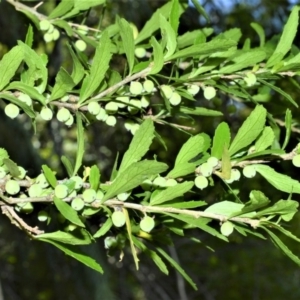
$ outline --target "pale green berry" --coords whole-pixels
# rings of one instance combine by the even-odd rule
[[[163,85],[160,87],[163,94],[167,99],[170,99],[173,93],[173,90],[171,86],[165,85]]]
[[[77,29],[78,33],[79,33],[83,35],[87,35],[88,31],[89,31],[88,27],[84,25],[80,25],[80,27],[79,25]]]
[[[204,90],[204,98],[208,100],[210,100],[216,96],[216,91],[214,87],[208,86],[209,87],[205,87]]]
[[[51,109],[47,107],[43,107],[40,113],[41,118],[44,120],[48,121],[52,119],[53,117],[53,113]]]
[[[71,203],[71,206],[74,210],[79,211],[83,209],[85,205],[85,202],[80,198],[74,198]]]
[[[62,122],[66,122],[70,117],[71,116],[70,112],[67,108],[63,107],[64,108],[59,109],[56,116],[58,120],[58,121]]]
[[[56,27],[53,31],[52,36],[53,34],[53,40],[55,41],[59,39],[60,35],[60,33],[58,29]]]
[[[193,96],[195,95],[200,91],[200,87],[197,85],[193,84],[189,86],[188,87],[187,92]]]
[[[174,179],[169,178],[169,180],[168,178],[165,184],[166,187],[169,187],[177,185],[177,181]]]
[[[170,103],[174,106],[176,106],[180,104],[181,102],[181,95],[176,92],[173,92],[172,96],[169,99]]]
[[[33,203],[28,202],[26,203],[25,203],[24,207],[23,205],[20,211],[23,213],[24,213],[28,214],[32,212],[34,208],[32,204]]]
[[[117,196],[118,200],[122,201],[126,201],[129,197],[131,194],[132,193],[123,192],[125,193],[118,194]]]
[[[128,110],[131,114],[135,114],[136,113],[142,108],[142,104],[140,100],[136,99],[131,99],[129,102],[130,106],[128,106]]]
[[[82,52],[86,50],[87,46],[86,42],[82,40],[77,40],[75,43],[75,47],[80,51]]]
[[[100,112],[97,114],[96,119],[100,121],[105,121],[107,119],[108,115],[105,110],[106,109],[100,108]]]
[[[231,223],[233,222],[227,221],[225,222],[224,222],[221,226],[220,230],[222,234],[222,235],[227,236],[229,236],[231,233],[232,235],[232,233],[234,229],[234,225]]]
[[[145,231],[146,232],[150,232],[155,227],[155,223],[154,219],[148,216],[146,216],[141,220],[140,225],[141,230]]]
[[[117,112],[118,111],[118,107],[119,107],[117,103],[115,102],[108,102],[105,106],[105,111],[111,114],[113,114]]]
[[[27,171],[23,168],[24,167],[18,166],[19,172],[20,172],[18,176],[16,177],[19,179],[24,179],[26,175]]]
[[[232,184],[230,183],[234,182],[235,178],[234,180],[234,175],[232,171],[230,174],[230,178],[229,179],[225,179],[224,181],[229,184]]]
[[[38,184],[33,184],[33,186],[32,184],[28,190],[28,193],[29,197],[39,197],[41,195],[42,191],[42,187]]]
[[[68,188],[67,186],[62,184],[58,184],[55,188],[54,192],[56,197],[62,199],[68,196]]]
[[[117,121],[116,117],[114,116],[108,116],[105,122],[108,126],[110,126],[114,127],[116,125]]]
[[[19,100],[25,103],[29,106],[33,105],[32,104],[32,99],[26,94],[20,93],[20,95],[18,97]]]
[[[47,188],[49,185],[49,184],[44,174],[41,174],[36,178],[35,183],[39,185],[43,188]]]
[[[114,211],[111,216],[112,221],[114,225],[114,226],[119,227],[121,227],[125,225],[126,219],[124,213],[120,211]]]
[[[136,123],[137,124],[135,124],[131,127],[130,131],[132,135],[135,135],[136,131],[139,129],[140,125]]]
[[[46,31],[49,30],[51,24],[48,20],[44,19],[40,21],[39,24],[40,28],[42,31]]]
[[[53,34],[51,33],[46,32],[43,37],[45,42],[48,43],[52,41],[53,41]]]
[[[90,203],[94,201],[95,201],[96,197],[96,191],[93,189],[87,189],[83,192],[82,196],[84,201],[88,203]]]
[[[205,177],[201,175],[196,177],[194,182],[196,187],[202,190],[203,189],[207,187],[208,185],[208,179]]]
[[[75,182],[75,187],[73,187],[77,190],[81,189],[83,185],[83,179],[81,177],[77,176],[73,176],[69,179]]]
[[[219,159],[215,157],[209,157],[207,161],[207,163],[213,167],[216,167],[218,165],[219,161]]]
[[[199,169],[202,175],[206,177],[210,176],[211,175],[213,171],[213,167],[209,164],[207,163],[203,163],[203,164],[199,166]]]
[[[69,99],[69,95],[66,95],[60,99],[60,101],[65,102],[67,102]]]
[[[166,185],[166,179],[163,177],[158,176],[158,177],[155,178],[153,182],[153,185],[156,186],[161,187],[165,187]]]
[[[143,48],[136,48],[134,51],[136,57],[140,58],[144,58],[146,55],[146,50]]]
[[[150,104],[150,102],[149,97],[145,96],[142,96],[141,99],[141,105],[143,108],[147,108]]]
[[[130,98],[131,97],[125,96],[119,96],[121,97],[117,97],[116,100],[120,102],[116,102],[119,108],[123,108],[127,106],[129,102]]]
[[[129,89],[131,94],[136,95],[140,95],[142,93],[143,89],[143,87],[141,83],[137,81],[133,81],[130,83],[130,87]]]
[[[104,197],[104,193],[100,190],[98,190],[96,194],[96,199],[101,201],[103,198]]]
[[[154,89],[154,84],[152,80],[145,80],[143,84],[143,87],[146,92],[151,93]]]
[[[49,33],[53,33],[54,29],[54,28],[53,24],[50,24],[50,25],[47,32]]]
[[[91,115],[95,115],[99,114],[101,108],[98,102],[90,102],[88,105],[88,109],[89,113],[93,114]]]
[[[296,155],[295,155],[292,160],[292,164],[296,167],[300,167],[300,154]]]
[[[143,181],[141,185],[142,189],[146,191],[147,191],[151,190],[152,186],[152,181],[148,179],[144,181]]]
[[[243,175],[248,178],[253,178],[256,174],[255,166],[254,168],[252,165],[249,165],[243,168]]]
[[[7,193],[11,195],[15,195],[19,193],[20,189],[19,183],[17,181],[13,180],[8,180],[5,185],[5,189]]]
[[[39,211],[38,215],[38,219],[40,222],[44,222],[47,221],[49,216],[47,212],[43,210]]]
[[[231,173],[235,181],[238,181],[240,179],[241,175],[240,171],[237,169],[233,169],[232,168]]]
[[[8,103],[10,104],[6,105],[4,111],[6,115],[12,119],[16,118],[19,114],[20,112],[19,107],[12,103]]]
[[[251,73],[247,73],[245,78],[244,79],[248,87],[249,85],[249,87],[252,86],[256,84],[257,79],[255,75],[256,74]]]
[[[124,123],[124,128],[125,126],[126,130],[130,131],[131,129],[136,123],[135,124],[132,120],[128,119],[130,120],[126,120]]]

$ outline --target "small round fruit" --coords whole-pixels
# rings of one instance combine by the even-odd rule
[[[300,154],[296,155],[295,155],[292,160],[292,164],[296,167],[300,167]]]
[[[86,50],[87,46],[86,42],[82,40],[77,40],[75,43],[75,47],[80,51],[82,52]]]
[[[118,107],[121,108],[123,108],[127,106],[129,102],[130,98],[131,97],[125,96],[119,96],[121,97],[117,97],[116,100],[119,102],[116,102]]]
[[[225,236],[229,236],[231,233],[232,235],[232,233],[234,229],[234,225],[231,223],[233,222],[227,221],[222,224],[220,229],[221,233]]]
[[[46,43],[50,43],[49,42],[53,41],[53,34],[51,33],[46,32],[43,37],[43,38]]]
[[[98,102],[90,102],[88,105],[88,110],[92,115],[96,115],[99,114],[101,108]]]
[[[240,171],[237,169],[233,169],[232,168],[231,173],[235,181],[238,181],[240,179],[241,175]]]
[[[35,183],[39,185],[43,188],[47,188],[49,185],[49,184],[44,174],[40,174],[36,179]]]
[[[12,119],[16,118],[19,114],[20,112],[19,107],[12,103],[7,104],[4,110],[6,115]]]
[[[208,179],[204,176],[201,175],[196,177],[194,182],[195,182],[196,187],[202,190],[208,186]]]
[[[173,93],[173,90],[171,86],[166,85],[162,85],[161,88],[161,90],[164,96],[168,99],[170,99]]]
[[[46,31],[49,30],[51,24],[48,20],[44,19],[45,20],[41,20],[39,23],[40,28],[42,31]]]
[[[165,187],[166,185],[166,179],[163,177],[158,176],[158,177],[155,178],[153,182],[153,185],[159,187]]]
[[[129,102],[130,106],[128,106],[128,110],[131,114],[135,114],[136,113],[142,108],[142,104],[140,100],[136,99],[131,99]]]
[[[131,119],[127,120],[124,122],[124,126],[127,131],[130,131],[133,126],[137,123],[135,123],[131,120],[129,120]]]
[[[176,106],[180,104],[181,102],[181,98],[180,94],[176,93],[178,92],[173,92],[172,96],[169,99],[170,103],[174,106]]]
[[[69,95],[66,95],[60,99],[60,101],[65,102],[67,102],[69,99]]]
[[[116,117],[114,116],[108,116],[105,122],[108,126],[110,126],[114,127],[116,125],[117,121]]]
[[[121,227],[125,225],[126,219],[124,213],[120,211],[114,211],[112,215],[111,216],[112,221],[114,225],[115,226],[117,227]]]
[[[65,122],[65,125],[70,126],[68,127],[72,126],[73,122],[74,124],[74,119],[73,115],[70,115],[69,119]]]
[[[33,105],[32,104],[32,99],[26,94],[21,93],[18,97],[19,100],[25,103],[29,106]]]
[[[11,195],[15,195],[19,193],[20,189],[19,183],[17,181],[13,180],[8,180],[5,185],[5,189],[7,193]]]
[[[147,108],[150,104],[150,102],[149,97],[145,96],[142,96],[141,99],[141,105],[143,108]]]
[[[34,208],[32,204],[33,203],[28,202],[26,203],[25,203],[24,207],[23,205],[20,211],[23,213],[24,213],[28,214],[32,212]]]
[[[256,175],[256,171],[254,167],[251,165],[247,165],[249,166],[244,167],[243,171],[243,175],[248,178],[252,178]]]
[[[42,187],[38,184],[33,184],[33,186],[32,184],[28,190],[28,193],[29,197],[39,197],[41,195],[42,191]]]
[[[136,48],[134,52],[136,57],[140,58],[144,58],[146,55],[146,50],[143,48]]]
[[[19,179],[24,179],[26,175],[27,171],[23,168],[24,167],[18,166],[18,169],[20,173],[19,174],[17,177]]]
[[[143,89],[143,87],[141,83],[137,81],[133,81],[130,83],[130,87],[129,89],[131,94],[136,95],[140,95],[142,93]]]
[[[85,202],[80,198],[74,198],[71,203],[71,206],[74,210],[79,211],[83,209],[85,205]]]
[[[38,219],[40,222],[44,222],[47,221],[49,216],[47,212],[43,210],[39,211],[38,215]]]
[[[77,190],[81,188],[82,188],[83,184],[83,179],[81,177],[77,176],[73,176],[69,179],[75,182],[75,187],[73,187]]]
[[[93,189],[86,189],[83,193],[82,195],[83,199],[86,203],[93,203],[91,202],[95,201],[96,197],[96,191]]]
[[[247,73],[245,78],[244,79],[248,87],[252,86],[256,84],[257,79],[255,75],[256,74],[251,73]]]
[[[140,126],[140,125],[136,123],[137,124],[135,124],[131,127],[130,131],[132,135],[136,135],[135,134],[139,128]]]
[[[104,197],[104,193],[100,190],[98,190],[96,194],[96,199],[101,201],[103,198]]]
[[[60,33],[58,29],[56,27],[53,31],[52,36],[53,34],[53,40],[55,41],[59,39],[60,35]]]
[[[69,119],[71,115],[69,110],[68,109],[63,107],[64,108],[59,109],[56,116],[58,120],[59,121],[61,122],[65,122]]]
[[[55,188],[54,192],[56,197],[62,199],[68,196],[68,188],[67,186],[62,184],[58,184]]]
[[[122,201],[126,201],[129,197],[131,194],[132,193],[127,193],[125,192],[117,195],[118,200]]]
[[[118,110],[119,105],[115,102],[108,102],[105,106],[105,111],[111,114],[113,114],[117,112]]]
[[[187,90],[187,92],[193,96],[197,94],[200,90],[200,87],[198,85],[192,84],[194,85],[190,85]]]
[[[146,92],[150,93],[152,92],[154,88],[154,84],[152,80],[145,80],[143,84],[143,87]]]
[[[167,179],[167,180],[165,184],[166,187],[169,187],[177,185],[177,181],[174,179],[171,178]]]
[[[52,119],[53,117],[53,113],[51,109],[47,107],[43,107],[40,113],[41,118],[44,120],[48,121]]]
[[[203,163],[203,164],[199,166],[199,169],[202,175],[206,177],[208,177],[212,174],[213,170],[213,167],[208,163]]]
[[[155,227],[155,223],[154,219],[148,216],[146,216],[141,220],[140,225],[141,230],[146,231],[144,232],[149,232]]]
[[[213,157],[209,157],[207,161],[207,163],[213,167],[216,167],[218,165],[219,161],[219,159],[215,157],[211,156]]]
[[[79,25],[77,29],[78,33],[79,33],[83,35],[87,35],[88,31],[89,31],[88,27],[84,25],[80,25],[80,27]]]
[[[142,182],[141,186],[144,191],[150,191],[152,187],[152,181],[148,179],[146,179],[146,180]]]
[[[204,95],[205,99],[210,100],[216,96],[216,91],[214,87],[213,87],[207,86],[209,87],[205,87],[204,90]]]
[[[106,109],[100,108],[100,112],[96,115],[96,119],[100,121],[105,121],[107,119],[108,115],[105,110]]]

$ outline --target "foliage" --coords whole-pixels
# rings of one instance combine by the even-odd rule
[[[299,266],[300,260],[276,234],[280,233],[297,242],[299,238],[285,228],[286,222],[290,222],[298,210],[298,202],[291,199],[293,194],[300,194],[300,184],[298,180],[273,168],[272,162],[290,161],[299,168],[300,150],[298,144],[291,152],[286,152],[292,130],[292,113],[288,106],[298,107],[297,101],[275,83],[283,76],[297,83],[300,63],[300,51],[293,43],[299,22],[299,7],[294,7],[279,39],[266,42],[263,30],[259,24],[252,24],[260,39],[259,47],[252,47],[249,39],[240,45],[241,31],[235,28],[214,36],[211,27],[178,35],[179,20],[187,5],[174,0],[167,3],[156,11],[140,32],[134,25],[119,17],[115,23],[105,28],[96,29],[72,22],[95,5],[105,5],[105,0],[94,1],[61,1],[48,16],[43,15],[34,7],[8,0],[16,9],[22,11],[43,34],[46,44],[64,38],[73,63],[72,72],[61,67],[56,75],[54,84],[50,84],[46,54],[38,54],[33,48],[33,28],[29,26],[25,42],[20,41],[0,60],[0,96],[6,114],[13,119],[24,112],[35,126],[37,120],[50,121],[54,116],[68,128],[77,127],[77,155],[72,159],[62,155],[61,159],[69,178],[58,179],[55,171],[46,165],[42,165],[42,173],[35,178],[26,177],[26,171],[11,160],[5,148],[0,150],[0,204],[2,212],[15,224],[36,240],[49,243],[91,268],[102,273],[102,266],[76,246],[89,244],[102,237],[109,255],[118,252],[123,259],[125,246],[129,246],[137,269],[139,268],[139,253],[144,251],[163,273],[168,274],[167,263],[173,267],[196,289],[194,282],[179,264],[163,248],[172,243],[172,235],[189,235],[193,229],[199,229],[227,243],[234,232],[245,236],[250,235],[263,239],[268,238]],[[104,182],[98,165],[82,166],[85,150],[85,128],[95,122],[102,122],[104,126],[113,126],[121,122],[133,136],[131,143],[119,163],[117,159],[109,182]],[[222,109],[211,109],[210,102],[222,100],[222,95],[226,95],[241,105],[247,106],[252,110],[235,134],[226,122],[219,122],[213,136],[208,133],[189,133],[197,126],[186,124],[198,116],[214,119],[223,115]],[[151,160],[148,154],[154,137],[166,148],[165,142],[160,135],[158,124],[185,132],[189,137],[179,150],[172,167],[158,160],[156,155]],[[232,187],[236,183],[250,182],[254,176],[260,176],[276,189],[286,194],[286,199],[269,200],[267,192],[252,190],[247,199],[241,199]],[[267,97],[275,92],[283,96],[285,108],[285,139],[281,142],[278,121],[266,110]],[[224,187],[224,194],[212,204],[201,199],[202,190],[213,190],[219,181]],[[45,231],[26,223],[21,215],[35,212],[38,220],[47,223]],[[126,61],[122,69],[111,68],[112,59],[121,55]],[[95,216],[102,220],[96,232],[90,225]],[[45,203],[45,209],[35,211],[35,203]],[[92,61],[85,52],[94,49]],[[199,94],[206,99],[206,104],[198,101]],[[50,233],[49,225],[53,223],[56,229]],[[202,7],[198,6],[199,12],[206,15]]]

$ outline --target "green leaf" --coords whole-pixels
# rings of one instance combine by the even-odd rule
[[[208,13],[207,15],[206,11],[203,6],[202,6],[198,0],[191,0],[191,2],[192,2],[194,6],[197,10],[200,15],[203,15],[207,22],[210,23],[210,19]]]
[[[36,27],[37,28],[39,28],[39,20],[37,16],[29,10],[20,8],[17,10],[19,11],[26,15],[29,20],[31,20]]]
[[[152,119],[146,119],[141,125],[134,135],[132,140],[128,149],[125,153],[122,160],[119,170],[119,173],[121,173],[133,163],[141,160],[142,157],[146,154],[149,149],[151,144],[154,137],[154,132],[155,130]]]
[[[202,206],[204,206],[208,204],[204,201],[197,201],[191,200],[193,201],[188,200],[190,201],[182,202],[175,202],[164,204],[159,205],[162,207],[169,207],[171,206],[173,208],[181,209],[198,208]]]
[[[202,107],[186,107],[180,106],[179,111],[180,109],[180,112],[190,115],[207,116],[212,117],[223,116],[223,113],[219,111],[209,109]]]
[[[74,168],[73,175],[76,175],[78,171],[82,164],[82,161],[84,153],[84,130],[81,117],[79,112],[77,112],[76,115],[77,133],[77,150],[75,166]]]
[[[107,31],[104,31],[102,35],[99,43],[96,49],[95,55],[93,59],[93,62],[91,67],[90,74],[85,77],[83,84],[83,86],[80,91],[80,99],[79,103],[82,103],[95,92],[102,82],[109,68],[109,63],[112,56],[111,49],[112,45],[109,37]]]
[[[288,52],[291,48],[295,37],[297,32],[299,17],[299,11],[300,7],[298,6],[294,6],[287,22],[284,27],[283,31],[278,44],[275,50],[272,55],[268,60],[266,66],[268,68],[269,68],[280,62]]]
[[[120,33],[124,50],[126,55],[129,68],[129,74],[131,74],[133,69],[134,63],[134,41],[133,32],[131,27],[129,23],[124,19],[119,19],[117,23],[120,29]]]
[[[31,24],[29,24],[25,40],[25,44],[32,48],[34,37],[33,29]]]
[[[28,106],[25,102],[23,102],[14,96],[3,92],[4,93],[0,93],[0,99],[5,99],[18,106],[31,118],[35,118],[35,113],[32,109],[32,108]]]
[[[175,51],[177,46],[176,35],[176,34],[170,23],[168,22],[164,16],[160,15],[160,26],[162,38],[164,40],[166,40],[166,44],[167,52],[164,56],[165,60],[173,54],[174,54]]]
[[[263,151],[272,145],[275,138],[275,135],[271,127],[267,126],[268,127],[265,127],[261,134],[255,143],[255,152],[258,152]]]
[[[287,109],[286,112],[285,117],[285,121],[286,133],[284,142],[282,146],[282,149],[285,149],[290,139],[291,134],[292,120],[292,113],[290,109]]]
[[[62,29],[69,37],[73,37],[75,33],[71,26],[70,26],[68,22],[61,19],[56,19],[52,21],[52,23],[53,25],[58,27]],[[69,46],[68,43],[67,46]],[[80,35],[79,37],[81,37]]]
[[[255,217],[260,218],[261,216],[270,215],[281,215],[284,220],[286,221],[290,221],[298,210],[297,210],[299,205],[297,201],[291,200],[280,200],[277,202],[272,206],[263,210],[259,211],[255,216]]]
[[[59,71],[56,76],[55,80],[55,84],[52,90],[51,95],[49,99],[49,101],[52,101],[62,97],[66,95],[66,93],[72,90],[72,89],[75,85],[75,83],[70,75],[65,69],[61,67]]]
[[[263,239],[265,240],[266,238],[261,234],[255,231],[245,227],[242,225],[237,225],[237,223],[234,223],[234,229],[240,233],[241,234],[245,236],[247,236],[247,233],[259,238]]]
[[[293,261],[298,265],[300,266],[300,259],[290,251],[288,247],[277,237],[274,233],[263,226],[260,227],[265,230],[270,236],[273,243],[277,246]]]
[[[92,190],[93,188],[96,192],[98,190],[100,183],[100,171],[97,165],[93,165],[90,170],[89,179],[89,180]]]
[[[94,238],[98,238],[105,235],[110,229],[112,226],[113,225],[112,220],[111,218],[107,218],[107,219],[104,224],[102,224],[98,231],[93,235]]]
[[[288,231],[278,224],[273,222],[267,221],[261,221],[260,223],[261,225],[265,225],[265,224],[270,227],[273,228],[274,228],[281,232],[288,237],[296,241],[296,242],[300,242],[300,239],[296,236],[292,234],[292,233]]]
[[[56,197],[53,198],[54,202],[54,203],[59,212],[69,221],[74,224],[80,227],[85,227],[85,226],[82,222],[77,213],[73,208],[62,200]]]
[[[17,164],[10,159],[8,158],[3,158],[3,162],[6,167],[8,170],[8,171],[12,177],[18,177],[20,174],[20,170],[18,168]]]
[[[188,181],[169,187],[162,191],[158,193],[151,199],[150,204],[151,205],[157,205],[162,204],[175,198],[183,196],[186,192],[190,191],[194,184],[194,182],[192,181]]]
[[[53,188],[55,188],[57,184],[57,180],[55,175],[53,171],[46,165],[42,165],[42,168],[45,176],[48,182],[52,187]]]
[[[267,114],[266,110],[263,106],[259,105],[257,105],[242,125],[238,131],[237,134],[232,142],[230,147],[229,150],[230,155],[234,155],[236,153],[240,150],[246,147],[252,143],[262,131],[265,124],[266,118],[266,114]]]
[[[74,4],[74,0],[63,0],[58,3],[58,4],[52,11],[49,16],[49,19],[54,19],[60,17],[62,17],[73,8]]]
[[[161,46],[154,37],[153,38],[152,36],[150,41],[153,48],[153,59],[151,71],[150,70],[149,75],[151,74],[155,74],[159,72],[160,72],[163,67],[164,63],[163,50]]]
[[[295,193],[300,194],[300,185],[299,181],[295,180],[288,176],[277,172],[272,168],[266,165],[262,165],[260,164],[258,165],[252,165],[254,166],[256,171],[262,175],[267,181],[277,189],[284,192],[289,193]]]
[[[79,0],[74,0],[74,8],[63,16],[65,18],[69,18],[75,16],[81,12],[79,11],[84,11],[88,10],[93,7],[99,5],[103,4],[107,1],[105,0],[83,0],[85,1]]]
[[[85,73],[84,73],[85,71],[77,56],[74,52],[70,45],[68,43],[67,46],[71,55],[73,63],[73,68],[71,76],[76,86],[82,79]]]
[[[296,107],[298,108],[298,105],[291,96],[280,88],[274,85],[269,82],[262,79],[258,78],[258,81],[262,83],[262,84],[267,86],[269,87],[273,90],[279,93],[280,94]]]
[[[176,34],[177,35],[179,24],[179,20],[182,10],[180,8],[179,0],[173,0],[170,14],[169,21],[173,29]]]
[[[62,156],[61,159],[62,162],[67,172],[69,177],[72,177],[74,169],[73,170],[73,166],[71,162],[66,156]]]
[[[18,90],[25,94],[26,94],[31,98],[37,100],[43,105],[44,105],[46,104],[46,100],[44,95],[40,94],[35,88],[25,83],[18,81],[14,81],[9,84],[9,86],[7,86],[5,90]]]
[[[229,151],[227,146],[224,146],[222,154],[221,167],[222,171],[221,175],[223,179],[230,179],[231,175],[231,169],[232,169],[230,157]]]
[[[172,60],[180,58],[195,57],[195,56],[206,55],[214,53],[217,51],[225,51],[232,47],[236,47],[236,41],[226,40],[221,39],[223,40],[215,40],[208,42],[204,44],[199,44],[191,46],[182,50],[178,51],[170,57],[168,57],[168,60]]]
[[[186,32],[182,35],[177,37],[178,46],[180,49],[194,44],[195,42],[195,40],[199,40],[202,39],[205,43],[207,37],[213,33],[215,31],[211,28],[204,28],[200,30],[200,29],[195,30]]]
[[[117,152],[117,153],[114,164],[112,170],[110,178],[110,181],[112,181],[117,177],[118,173],[117,169],[119,154],[119,152]]]
[[[9,83],[11,79],[15,74],[24,58],[24,54],[23,49],[19,46],[15,46],[8,52],[3,56],[0,62],[0,91]]]
[[[129,191],[141,184],[145,180],[154,175],[156,175],[167,170],[168,166],[166,164],[154,161],[148,160],[144,160],[142,161],[133,163],[121,173],[119,175],[112,183],[109,187],[106,194],[104,195],[103,202],[121,193]]]
[[[103,271],[100,265],[92,258],[88,256],[79,250],[78,248],[71,245],[60,244],[60,243],[52,241],[53,240],[44,240],[42,241],[47,242],[55,246],[66,254],[70,256],[89,267],[94,270],[100,273],[103,273]]]
[[[53,232],[51,233],[47,233],[41,234],[36,236],[35,239],[42,240],[51,240],[66,244],[79,245],[84,245],[91,244],[92,242],[90,235],[83,229],[79,230],[76,230],[71,233],[60,231]]]
[[[227,123],[223,122],[219,124],[215,131],[215,132],[213,140],[213,144],[211,150],[211,156],[221,159],[222,157],[224,147],[226,147],[228,148],[230,144],[230,140],[231,136],[230,133],[230,129]]]
[[[263,50],[255,49],[245,52],[244,50],[240,50],[230,59],[233,63],[233,64],[222,67],[219,71],[221,73],[226,74],[230,74],[248,67],[251,67],[264,60],[266,56],[266,52]],[[241,52],[240,56],[238,53],[241,51]]]
[[[4,160],[9,158],[9,156],[6,150],[2,148],[0,148],[0,166],[2,166],[4,162]]]
[[[187,274],[174,259],[169,256],[162,248],[158,247],[156,249],[171,265],[173,267],[178,271],[181,275],[191,286],[194,290],[197,290],[197,286],[196,285],[193,281]]]
[[[263,47],[265,43],[265,35],[263,27],[260,24],[253,22],[249,24],[251,25],[250,26],[255,30],[259,37],[260,41],[260,47]]]

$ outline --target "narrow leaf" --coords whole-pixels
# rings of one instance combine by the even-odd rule
[[[92,190],[93,188],[96,192],[98,190],[100,183],[100,171],[97,165],[93,165],[90,170],[89,179],[89,180]]]
[[[55,175],[53,171],[46,165],[42,165],[42,168],[45,176],[48,182],[52,187],[53,188],[55,188],[57,184],[57,180]]]
[[[73,174],[74,170],[73,166],[71,162],[66,156],[62,156],[61,159],[62,162],[64,166],[65,167],[69,177],[71,177]]]
[[[84,68],[80,62],[77,56],[74,52],[70,45],[66,45],[68,46],[68,49],[71,55],[73,64],[73,68],[71,76],[76,86],[82,79],[85,73],[83,72],[85,72]]]
[[[3,161],[3,162],[11,176],[14,177],[18,177],[20,175],[20,171],[16,163],[12,161],[12,160],[8,158],[4,158]]]
[[[165,60],[172,55],[175,51],[177,46],[176,35],[175,31],[174,30],[170,24],[166,19],[164,16],[160,15],[160,26],[162,38],[164,40],[166,40],[166,44],[167,52],[164,56]]]
[[[255,143],[255,152],[258,152],[263,151],[272,145],[275,138],[275,135],[271,127],[267,126],[268,127],[265,127],[260,136]]]
[[[258,34],[260,41],[260,47],[263,47],[265,43],[265,35],[263,27],[260,24],[253,22],[249,25],[256,31],[257,35]]]
[[[102,224],[98,231],[93,235],[94,238],[98,238],[105,235],[110,229],[111,228],[113,224],[111,218],[107,218],[107,219],[104,224]]]
[[[206,116],[211,117],[223,116],[223,113],[219,111],[209,109],[202,107],[184,107],[182,106],[179,108],[180,112],[190,115]]]
[[[74,168],[73,175],[76,175],[78,171],[82,164],[82,161],[84,153],[84,130],[81,117],[79,112],[77,112],[76,115],[77,133],[77,150],[75,166]]]
[[[290,109],[287,109],[286,112],[285,117],[285,121],[286,133],[284,142],[282,146],[282,149],[285,149],[290,139],[291,134],[292,120],[292,114]]]
[[[151,45],[153,48],[153,59],[151,71],[150,70],[149,74],[155,74],[159,72],[160,72],[163,67],[164,63],[163,50],[161,46],[155,38],[156,37],[151,37]]]
[[[72,9],[74,5],[74,0],[62,0],[52,11],[49,16],[49,19],[53,19],[64,16],[64,15]]]
[[[211,156],[221,159],[222,157],[224,146],[229,147],[230,143],[230,139],[231,137],[230,133],[230,129],[227,123],[223,122],[219,124],[215,131],[215,132],[213,140],[213,144],[211,150]]]

